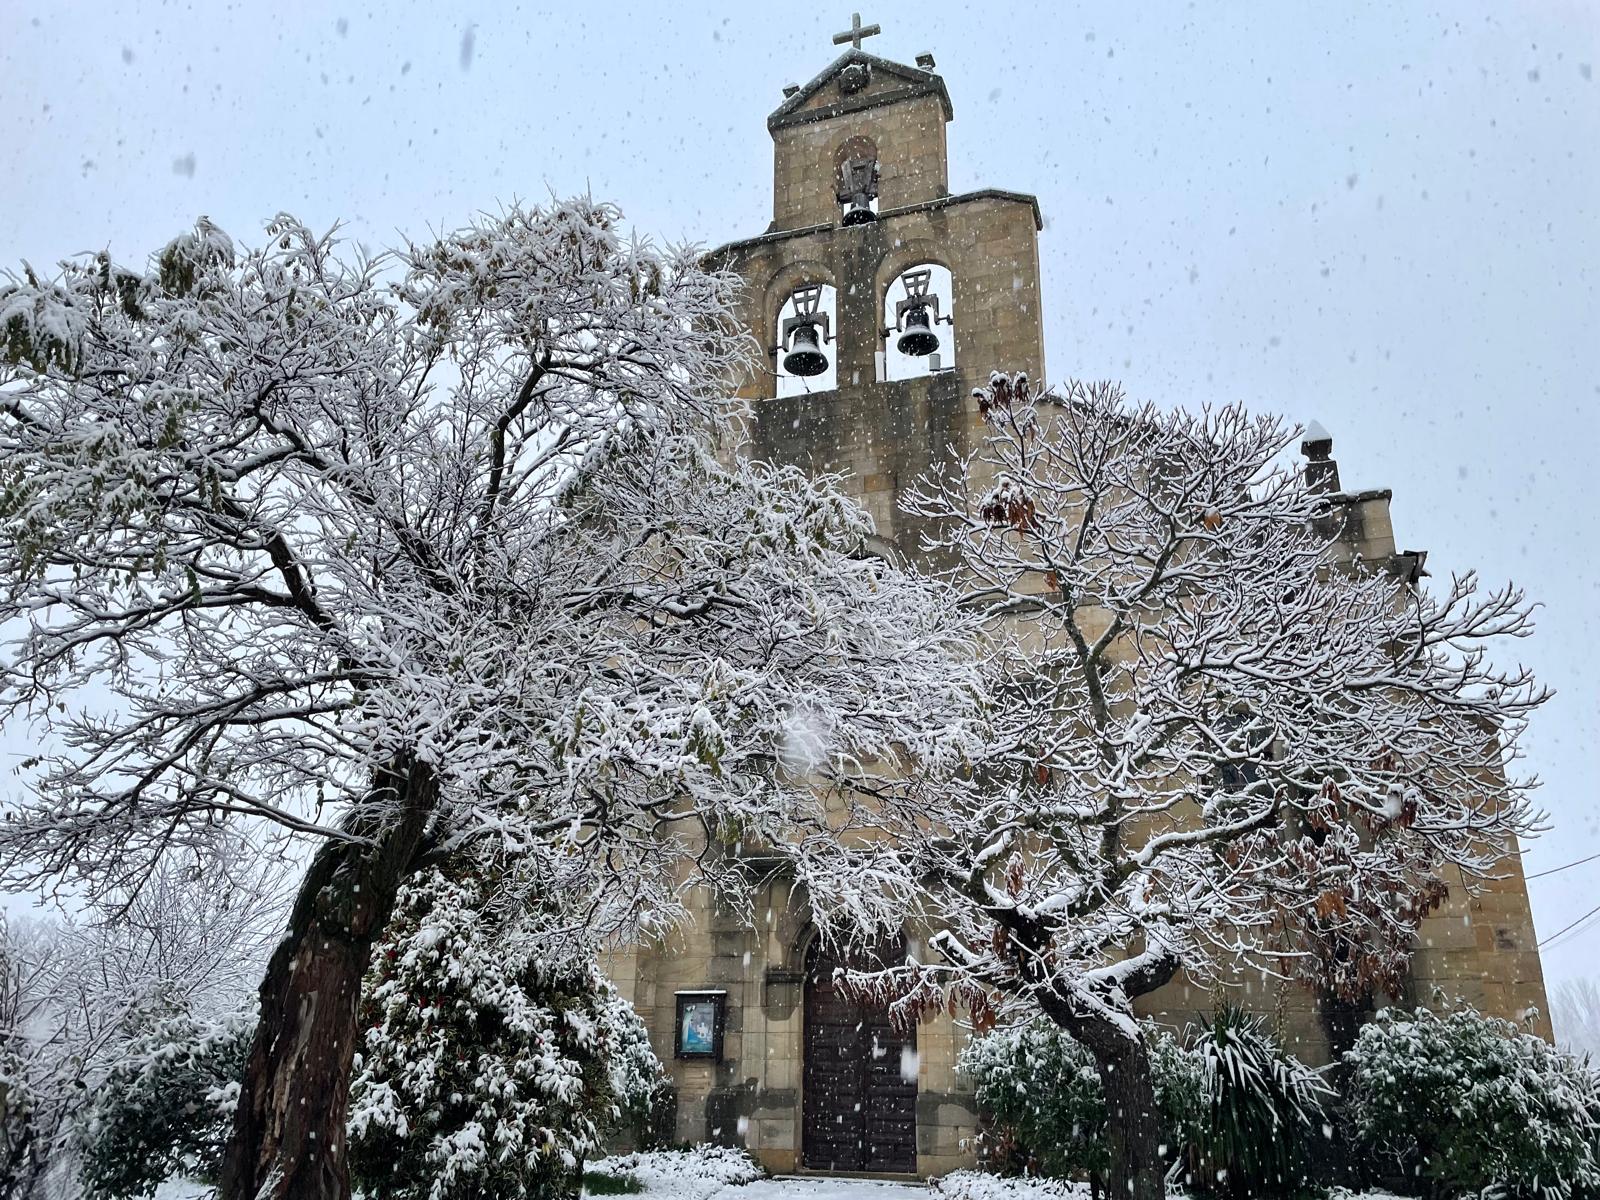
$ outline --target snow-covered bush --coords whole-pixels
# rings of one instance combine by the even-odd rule
[[[1041,1017],[1024,1025],[996,1030],[974,1038],[962,1049],[957,1067],[974,1081],[976,1103],[990,1125],[980,1137],[979,1152],[992,1171],[1041,1173],[1060,1178],[1102,1174],[1108,1164],[1106,1136],[1107,1113],[1102,1084],[1091,1052],[1058,1026]],[[1173,1136],[1197,1108],[1201,1080],[1199,1061],[1168,1031],[1147,1027],[1157,1101],[1164,1124]]]
[[[1440,1016],[1423,1009],[1411,1014],[1387,1009],[1363,1029],[1346,1061],[1351,1066],[1348,1105],[1355,1133],[1376,1162],[1401,1177],[1424,1180],[1435,1195],[1452,1197],[1473,1191],[1519,1200],[1554,1200],[1593,1195],[1600,1186],[1600,1083],[1587,1061],[1563,1053],[1513,1023],[1461,1009]]]
[[[163,1182],[177,1173],[207,1179],[216,1175],[231,1128],[254,1025],[254,1018],[238,1015],[215,1021],[199,1019],[182,1010],[155,1016],[98,1088],[79,1127],[82,1185],[89,1200],[111,1200],[152,1195]]]
[[[28,1062],[7,1037],[0,1038],[0,1194],[8,1194],[15,1184],[29,1175],[39,1142],[37,1123],[38,1099],[28,1073]]]
[[[705,1144],[686,1150],[648,1151],[611,1156],[588,1164],[587,1173],[615,1179],[634,1179],[652,1195],[672,1197],[676,1200],[701,1200],[727,1187],[740,1186],[764,1177],[765,1172],[744,1150]]]
[[[615,1111],[610,1127],[631,1137],[636,1145],[644,1143],[652,1134],[651,1124],[657,1099],[667,1084],[666,1074],[650,1042],[647,1027],[628,1000],[612,989],[605,1007],[604,1022],[608,1037],[609,1080]]]
[[[1330,1092],[1317,1073],[1287,1054],[1256,1019],[1226,1007],[1212,1024],[1196,1029],[1186,1046],[1167,1029],[1144,1027],[1166,1156],[1182,1162],[1181,1171],[1193,1193],[1220,1197],[1291,1194],[1304,1186],[1308,1177],[1307,1140],[1323,1136],[1321,1105]],[[975,1037],[962,1051],[958,1067],[974,1081],[977,1104],[990,1123],[979,1145],[989,1167],[1004,1173],[1023,1171],[1063,1178],[1100,1177],[1109,1165],[1104,1092],[1092,1053],[1061,1028],[1040,1017],[1027,1024]]]
[[[387,1200],[510,1200],[573,1190],[585,1159],[598,1148],[603,1131],[629,1107],[637,1107],[655,1086],[639,1051],[643,1025],[587,956],[555,952],[492,902],[491,889],[475,874],[453,877],[433,868],[404,888],[366,987],[361,1017],[365,1033],[353,1076],[349,1141],[353,1174],[369,1195]]]
[[[974,1038],[962,1049],[957,1067],[974,1081],[976,1103],[990,1124],[981,1136],[980,1151],[985,1163],[1006,1174],[1033,1168],[1056,1177],[1104,1171],[1107,1153],[1105,1139],[1106,1107],[1100,1080],[1091,1053],[1054,1023],[1039,1017],[1023,1026],[997,1030]]]
[[[1326,1137],[1323,1106],[1333,1093],[1317,1072],[1293,1057],[1272,1037],[1261,1018],[1227,1005],[1191,1038],[1189,1053],[1199,1067],[1200,1101],[1182,1130],[1186,1145],[1187,1185],[1196,1194],[1220,1197],[1291,1196],[1312,1188],[1312,1140]]]

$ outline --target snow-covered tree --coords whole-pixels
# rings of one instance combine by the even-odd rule
[[[345,1197],[344,1127],[360,985],[401,883],[426,866],[466,852],[542,857],[581,877],[568,891],[599,907],[574,923],[666,920],[686,854],[747,839],[827,844],[814,778],[914,778],[919,760],[937,765],[974,694],[964,624],[944,592],[857,554],[871,521],[827,482],[716,454],[738,414],[727,384],[747,349],[729,314],[735,278],[619,235],[613,208],[584,201],[509,211],[390,258],[367,258],[285,216],[271,222],[264,246],[245,252],[204,219],[140,271],[98,257],[0,290],[0,618],[15,632],[0,663],[0,720],[33,724],[49,749],[29,800],[0,825],[0,865],[13,886],[68,877],[90,891],[136,880],[168,850],[205,854],[228,825],[247,819],[318,843],[261,991],[261,1016],[221,1190],[230,1199]],[[807,730],[805,772],[787,769],[793,730]]]
[[[641,1041],[649,1048],[641,1020],[579,947],[552,945],[537,912],[496,902],[493,887],[480,873],[451,873],[432,868],[403,886],[394,919],[377,953],[362,1012],[363,1034],[354,1077],[350,1125],[352,1169],[364,1193],[380,1200],[517,1200],[526,1195],[576,1195],[583,1162],[628,1110],[645,1106],[663,1072],[652,1054],[647,1067],[633,1053]]]
[[[1593,977],[1580,977],[1563,981],[1550,991],[1551,1020],[1558,1044],[1574,1054],[1581,1054],[1600,1059],[1600,986]]]
[[[81,1194],[86,1130],[110,1080],[125,1111],[144,1107],[161,1088],[140,1079],[148,1073],[182,1077],[185,1060],[213,1055],[221,1029],[249,1032],[238,1016],[270,951],[272,930],[282,911],[281,880],[271,863],[260,864],[246,846],[223,844],[217,856],[202,863],[165,862],[137,893],[113,892],[99,905],[56,920],[11,921],[0,929],[0,1069],[5,1072],[7,1093],[26,1102],[4,1104],[6,1158],[0,1161],[0,1196],[68,1200]],[[122,1116],[107,1109],[106,1140],[96,1139],[107,1180],[125,1167],[159,1181],[158,1169],[118,1161],[129,1147],[112,1127]],[[204,1098],[197,1093],[162,1097],[179,1107]],[[157,1127],[162,1117],[152,1112],[149,1126]]]
[[[964,786],[942,786],[908,807],[886,799],[878,823],[891,835],[862,853],[871,887],[898,887],[905,917],[931,923],[927,959],[855,979],[894,997],[908,1015],[962,997],[982,1010],[1008,1007],[1043,1012],[1091,1050],[1103,1082],[1110,1122],[1109,1194],[1154,1200],[1163,1193],[1148,1054],[1132,1003],[1176,976],[1226,981],[1235,965],[1281,966],[1273,928],[1299,911],[1335,910],[1349,889],[1394,902],[1347,905],[1337,914],[1351,938],[1367,938],[1414,922],[1407,898],[1448,863],[1470,880],[1492,872],[1511,835],[1528,828],[1527,781],[1507,772],[1526,719],[1544,696],[1524,671],[1499,672],[1485,655],[1489,642],[1529,632],[1529,608],[1514,587],[1481,595],[1467,574],[1431,594],[1370,563],[1336,564],[1336,505],[1282,462],[1294,430],[1236,407],[1190,412],[1129,404],[1111,384],[1040,395],[1021,378],[997,375],[977,397],[989,431],[974,455],[924,479],[909,507],[933,523],[931,553],[948,555],[992,628],[993,742]]]

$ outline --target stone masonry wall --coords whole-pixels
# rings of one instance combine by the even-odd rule
[[[788,880],[778,879],[763,886],[753,899],[753,923],[720,906],[708,890],[691,892],[689,924],[665,941],[617,951],[604,964],[644,1020],[677,1093],[676,1136],[683,1141],[745,1146],[770,1172],[787,1173],[799,1170],[802,1120],[804,957],[811,930],[803,897],[793,896]],[[917,1171],[934,1176],[971,1163],[970,1140],[976,1131],[970,1084],[956,1074],[955,1059],[965,1036],[951,1016],[941,1013],[918,1027]],[[710,990],[727,993],[723,1060],[716,1064],[675,1059],[676,993]]]
[[[1043,348],[1034,209],[1025,199],[981,195],[885,216],[872,223],[760,238],[727,248],[717,257],[748,280],[739,315],[761,346],[762,360],[740,391],[752,404],[748,451],[752,456],[823,471],[848,472],[847,489],[868,507],[883,538],[910,555],[918,552],[915,524],[899,511],[899,493],[951,449],[968,450],[980,425],[971,393],[995,368],[1043,375]],[[951,270],[956,368],[923,377],[878,384],[876,355],[883,347],[885,296],[903,270],[928,261]],[[778,399],[770,349],[776,345],[778,314],[795,287],[814,282],[832,283],[838,293],[837,340],[826,349],[837,358],[837,389]]]
[[[883,108],[874,108],[776,131],[773,230],[790,230],[813,225],[837,223],[841,211],[835,195],[835,150],[848,139],[857,135],[870,139],[878,148],[880,169],[880,211],[936,199],[949,193],[944,112],[937,97],[923,96]]]

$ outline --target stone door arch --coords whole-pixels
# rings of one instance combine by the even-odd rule
[[[892,1028],[885,1008],[848,996],[835,981],[835,970],[848,964],[814,939],[807,952],[804,1009],[803,1135],[802,1160],[806,1169],[851,1172],[914,1173],[916,1166],[917,1051],[915,1027],[905,1034]]]

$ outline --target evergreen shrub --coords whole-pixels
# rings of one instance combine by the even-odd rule
[[[161,1184],[176,1174],[210,1181],[218,1172],[232,1127],[255,1020],[240,1014],[217,1020],[204,1020],[181,1010],[149,1015],[147,1029],[135,1039],[98,1089],[79,1124],[80,1178],[87,1200],[122,1200],[153,1195]]]
[[[1424,1009],[1411,1013],[1387,1009],[1363,1029],[1345,1061],[1350,1067],[1348,1111],[1356,1138],[1382,1171],[1411,1188],[1419,1185],[1437,1198],[1479,1193],[1507,1200],[1563,1200],[1600,1194],[1600,1082],[1587,1061],[1564,1053],[1513,1023],[1462,1009],[1438,1015]]]
[[[1225,1005],[1213,1021],[1198,1028],[1190,1039],[1189,1053],[1199,1068],[1198,1102],[1183,1115],[1181,1133],[1185,1148],[1185,1181],[1193,1194],[1231,1200],[1263,1196],[1287,1197],[1316,1192],[1314,1140],[1331,1138],[1332,1128],[1325,1106],[1333,1094],[1318,1072],[1293,1057],[1273,1037],[1262,1018]]]
[[[589,958],[551,959],[547,943],[519,925],[519,914],[498,911],[490,884],[470,873],[453,875],[433,869],[404,888],[364,989],[361,1017],[365,1033],[351,1081],[350,1158],[353,1176],[370,1200],[510,1200],[577,1193],[585,1162],[618,1123],[642,1118],[662,1077],[639,1018]]]
[[[1330,1092],[1317,1073],[1282,1050],[1259,1020],[1226,1008],[1213,1023],[1193,1033],[1187,1046],[1167,1030],[1146,1026],[1145,1037],[1164,1135],[1163,1153],[1173,1165],[1172,1174],[1194,1194],[1228,1200],[1242,1196],[1289,1196],[1310,1188],[1308,1139],[1327,1136],[1322,1105]],[[975,1037],[962,1052],[958,1065],[975,1082],[976,1100],[987,1126],[979,1141],[985,1166],[1002,1174],[1035,1173],[1058,1178],[1096,1178],[1108,1167],[1105,1100],[1092,1053],[1054,1023],[1039,1017],[1027,1024]]]

